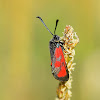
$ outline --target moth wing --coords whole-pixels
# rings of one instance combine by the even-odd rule
[[[55,48],[55,50],[52,64],[52,72],[55,78],[62,81],[67,81],[69,79],[69,75],[67,67],[64,56],[63,51],[61,47],[62,46],[59,46]]]

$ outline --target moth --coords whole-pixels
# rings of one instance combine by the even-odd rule
[[[64,52],[64,46],[63,48],[64,41],[61,41],[60,37],[57,35],[55,33],[57,26],[59,20],[57,18],[56,22],[55,31],[54,29],[54,34],[52,34],[52,33],[48,28],[44,22],[41,17],[37,16],[36,18],[40,19],[40,20],[49,32],[50,32],[53,37],[49,42],[49,46],[51,59],[51,67],[52,73],[55,79],[56,79],[60,81],[68,81],[69,77],[69,73],[66,62],[65,61],[64,55],[63,50]]]

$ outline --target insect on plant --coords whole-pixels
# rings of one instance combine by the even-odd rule
[[[39,18],[40,20],[46,28],[51,34],[53,37],[49,42],[49,46],[51,58],[51,65],[52,73],[55,78],[56,79],[60,81],[68,81],[69,77],[69,73],[66,62],[65,63],[64,53],[63,55],[64,47],[63,48],[64,41],[61,40],[59,36],[55,34],[55,33],[57,26],[59,20],[57,18],[56,23],[56,24],[54,32],[54,34],[50,31],[44,22],[41,17],[37,16],[36,18]]]

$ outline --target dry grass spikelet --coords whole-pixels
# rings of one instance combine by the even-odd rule
[[[64,45],[63,45],[65,50],[64,51],[64,55],[66,63],[68,68],[69,74],[69,80],[65,82],[60,82],[58,87],[57,90],[57,95],[56,100],[70,100],[71,95],[72,97],[72,92],[69,90],[73,87],[71,87],[72,80],[72,76],[71,75],[73,70],[74,72],[74,65],[77,63],[73,63],[74,58],[75,54],[75,50],[74,49],[77,44],[79,41],[79,39],[76,33],[75,31],[74,33],[74,30],[72,26],[68,25],[69,26],[65,26],[67,27],[65,28],[63,33],[63,37],[61,37],[61,40],[64,41]]]

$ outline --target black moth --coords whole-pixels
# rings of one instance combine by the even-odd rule
[[[69,77],[69,72],[68,71],[67,64],[66,64],[63,52],[64,48],[63,46],[64,42],[59,39],[61,38],[57,35],[55,35],[55,33],[57,26],[59,20],[56,20],[56,24],[54,32],[54,36],[48,28],[43,21],[41,17],[37,16],[36,18],[39,18],[43,24],[47,29],[53,36],[53,38],[49,41],[49,45],[51,58],[51,63],[52,73],[55,78],[56,79],[62,81],[68,81]]]

